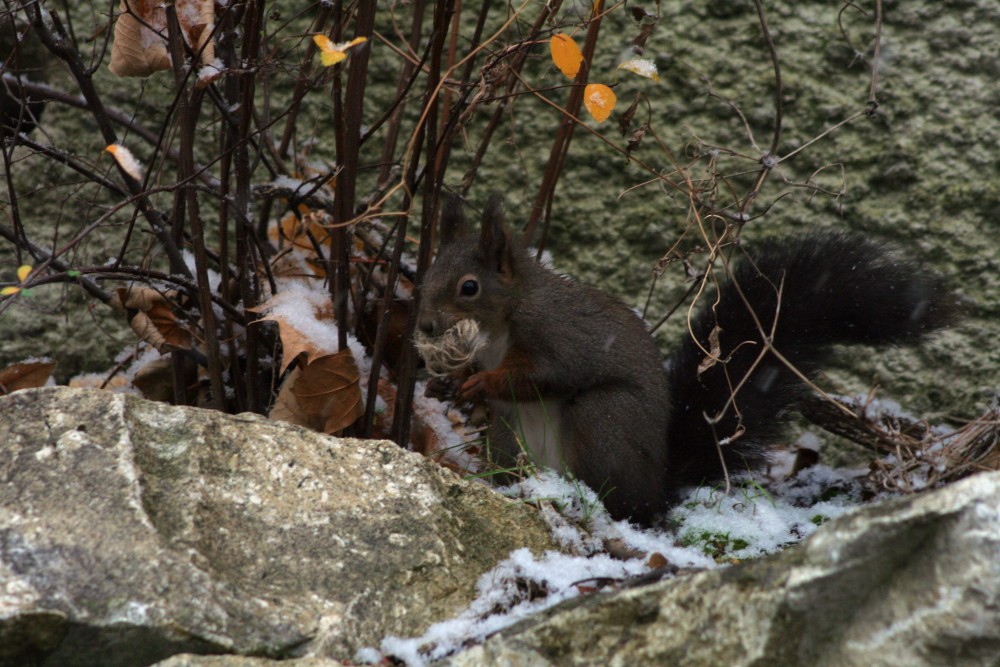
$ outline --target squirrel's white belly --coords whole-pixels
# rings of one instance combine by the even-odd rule
[[[561,406],[559,401],[550,400],[519,403],[511,406],[512,429],[519,440],[524,446],[531,462],[537,467],[549,467],[563,474],[568,468],[560,442],[561,422]]]
[[[563,474],[569,470],[561,445],[561,402],[556,400],[543,400],[519,402],[494,401],[494,419],[500,419],[511,432],[514,440],[537,468],[547,467]],[[488,336],[487,343],[477,354],[477,363],[485,370],[495,369],[501,364],[509,348],[509,331],[504,327]],[[509,454],[517,455],[516,450]]]

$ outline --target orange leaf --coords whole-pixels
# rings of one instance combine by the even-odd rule
[[[293,213],[288,213],[276,224],[272,224],[269,229],[269,238],[278,243],[286,244],[289,242],[297,248],[306,251],[310,254],[315,255],[315,246],[309,237],[310,233],[319,245],[329,247],[332,241],[332,237],[327,223],[332,222],[324,212],[308,210],[309,207],[299,206],[306,209],[297,216]]]
[[[550,47],[552,59],[554,63],[566,77],[573,79],[577,76],[583,61],[583,54],[573,38],[563,32],[552,36],[550,40]]]
[[[23,283],[31,273],[32,269],[32,265],[21,265],[17,270],[18,280]]]
[[[598,123],[604,122],[609,117],[617,102],[617,98],[611,88],[603,84],[588,84],[585,89],[584,94],[584,105],[588,111]]]
[[[20,389],[43,387],[47,383],[55,366],[55,362],[45,361],[30,361],[28,362],[14,363],[0,370],[0,395],[4,395]]]

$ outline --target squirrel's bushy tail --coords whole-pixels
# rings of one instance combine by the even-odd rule
[[[773,348],[805,377],[813,377],[835,344],[891,344],[912,342],[954,320],[957,312],[956,300],[938,279],[912,262],[898,259],[882,247],[852,234],[829,233],[762,244],[737,263],[731,279],[721,283],[717,302],[712,292],[701,295],[705,304],[692,322],[692,330],[700,346],[689,335],[668,367],[672,407],[668,443],[669,474],[672,486],[716,481],[723,475],[718,443],[730,474],[745,470],[763,462],[767,447],[782,430],[784,413],[808,391],[806,383],[775,354],[760,355],[764,347],[762,332],[773,337]],[[720,361],[712,364],[703,350],[710,350]]]

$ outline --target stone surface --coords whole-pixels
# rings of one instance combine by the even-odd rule
[[[230,655],[177,654],[161,662],[156,663],[155,667],[344,667],[344,662],[340,660],[313,657],[278,661],[265,658]]]
[[[232,653],[277,657],[311,654],[345,658],[388,634],[419,635],[430,623],[450,617],[471,601],[477,576],[521,545],[540,550],[551,547],[547,531],[534,513],[389,442],[342,440],[249,415],[229,416],[202,410],[177,408],[108,392],[52,388],[19,392],[0,399],[0,664],[100,665],[146,665],[178,653]]]
[[[702,573],[619,593],[578,598],[495,635],[484,643],[448,661],[451,667],[503,664],[524,666],[579,665],[670,665],[678,667],[754,666],[877,667],[983,666],[1000,664],[1000,473],[983,473],[936,492],[868,507],[823,527],[811,539],[777,556],[721,570]]]

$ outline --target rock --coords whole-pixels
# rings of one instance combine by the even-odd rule
[[[144,665],[181,653],[227,653],[284,658],[309,654],[343,658],[389,634],[419,635],[432,623],[453,616],[473,598],[476,578],[517,547],[553,548],[545,526],[531,511],[389,442],[339,439],[250,415],[228,416],[211,411],[173,407],[111,392],[51,388],[17,392],[0,400],[0,665]]]
[[[216,655],[178,654],[158,663],[153,667],[344,667],[343,661],[327,658],[305,658],[277,661],[264,658],[232,655]]]
[[[619,593],[577,598],[499,633],[484,643],[446,662],[452,667],[504,664],[529,666],[567,665],[664,665],[695,667],[731,666],[899,667],[997,665],[1000,658],[1000,473],[983,473],[941,490],[872,506],[828,524],[802,544],[773,557],[725,569],[701,573]]]

